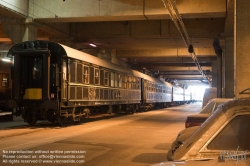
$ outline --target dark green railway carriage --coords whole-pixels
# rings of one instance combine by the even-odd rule
[[[80,121],[94,110],[104,110],[109,113],[114,111],[119,112],[123,111],[128,112],[138,112],[142,105],[145,105],[158,103],[171,102],[170,90],[172,86],[168,84],[144,74],[109,62],[82,52],[60,44],[48,41],[36,41],[28,41],[17,44],[12,47],[8,53],[8,57],[13,57],[12,77],[13,83],[12,100],[9,100],[7,104],[9,108],[16,108],[17,115],[22,115],[23,119],[31,125],[35,124],[37,120],[47,120],[51,122],[57,122],[62,123],[66,120],[71,121]]]

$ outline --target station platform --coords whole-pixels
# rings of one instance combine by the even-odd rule
[[[34,126],[30,126],[25,122],[24,121],[21,116],[19,116],[17,117],[12,115],[13,120],[11,121],[0,122],[0,139],[14,136],[27,134],[33,132],[34,132],[45,129],[44,126],[38,126],[40,125]]]
[[[47,121],[38,121],[35,126],[31,126],[25,122],[24,121],[21,116],[15,116],[12,115],[13,120],[11,121],[0,122],[0,139],[15,136],[22,135],[30,133],[35,132],[42,130],[47,130],[53,128],[59,128],[62,126],[55,125]],[[92,115],[88,118],[86,119],[84,123],[85,123],[98,120],[112,117],[116,116],[120,116],[113,113],[111,114],[100,114]],[[73,125],[71,124],[67,124],[65,127],[68,125]]]

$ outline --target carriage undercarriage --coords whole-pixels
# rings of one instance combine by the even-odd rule
[[[72,106],[74,107],[68,106],[60,107],[60,109],[47,109],[43,107],[42,101],[38,102],[30,101],[28,102],[23,102],[24,106],[20,107],[19,111],[18,111],[21,115],[25,122],[32,126],[35,125],[38,120],[44,120],[48,121],[52,123],[56,123],[60,125],[63,125],[68,122],[72,122],[81,123],[83,122],[85,118],[88,118],[93,115],[100,114],[110,114],[114,113],[119,114],[125,113],[126,114],[132,114],[145,111],[149,110],[147,109],[146,109],[139,104],[138,103],[134,104],[125,104],[113,105],[81,106]]]

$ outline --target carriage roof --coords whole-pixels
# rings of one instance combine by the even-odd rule
[[[52,56],[56,56],[67,57],[73,59],[75,59],[99,66],[109,69],[113,70],[130,75],[139,77],[150,81],[155,82],[162,84],[164,84],[167,86],[172,86],[171,84],[160,80],[145,74],[138,71],[123,67],[122,67],[118,65],[99,58],[83,52],[69,47],[62,44],[57,43],[49,41],[36,40],[34,41],[27,41],[19,43],[15,45],[9,50],[8,55],[9,56],[13,56],[16,54],[26,52],[24,53],[35,52],[42,52],[47,51],[49,50]]]

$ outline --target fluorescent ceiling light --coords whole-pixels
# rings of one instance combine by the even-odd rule
[[[93,47],[98,47],[94,44],[90,43],[89,45]]]
[[[2,61],[9,62],[11,62],[11,60],[6,58],[3,58]]]

